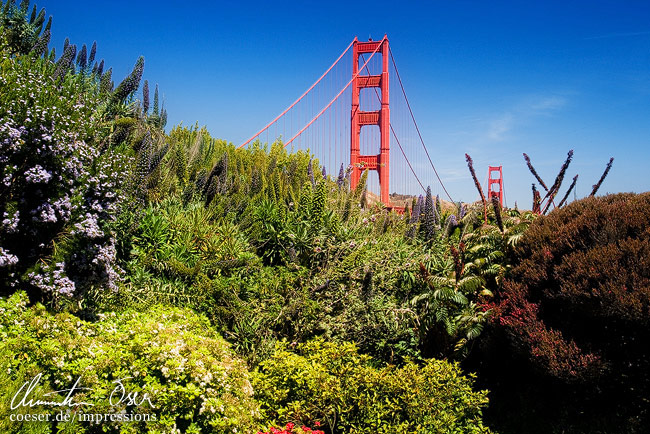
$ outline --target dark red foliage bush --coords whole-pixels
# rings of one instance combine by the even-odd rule
[[[619,416],[629,423],[624,429],[633,432],[648,415],[650,384],[650,193],[638,194],[627,193],[580,200],[537,219],[531,226],[515,250],[511,276],[505,283],[497,304],[494,327],[506,338],[507,348],[526,363],[531,372],[573,392],[580,390],[595,407],[599,402],[612,413],[613,421]],[[576,412],[590,411],[579,408],[581,403],[575,402]]]

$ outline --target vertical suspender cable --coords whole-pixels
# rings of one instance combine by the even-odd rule
[[[406,155],[396,134],[393,126],[391,121],[390,125],[390,129],[408,165],[408,166],[422,189],[426,192],[426,188],[424,188],[422,183],[417,175],[414,170],[407,156]],[[375,93],[379,102],[381,102],[378,92],[376,88],[374,88]],[[370,74],[370,70],[366,66],[370,58],[369,58],[367,62],[363,65],[366,67],[366,71]],[[361,55],[362,59],[363,61],[363,55]],[[364,68],[362,67],[360,70]]]
[[[392,52],[389,47],[391,59],[401,88],[404,95],[407,106],[412,118],[414,123],[421,142],[427,156],[433,169],[436,176],[447,196],[453,203],[453,200],[444,185],[431,159],[420,132],[414,117],[410,104],[406,95],[405,90],[394,59]]]
[[[384,37],[380,43],[377,47],[373,52],[368,60],[352,78],[340,92],[330,101],[328,105],[323,108],[314,118],[297,133],[285,144],[285,147],[290,143],[297,137],[299,136],[311,125],[336,101],[339,97],[352,83],[355,78],[357,78],[361,70],[363,69],[378,50],[386,38]]]
[[[324,78],[339,61],[347,52],[353,45],[354,41],[352,41],[336,60],[325,72],[312,86],[308,89],[292,104],[268,124],[244,143],[238,147],[238,149],[244,147],[249,143],[256,137],[266,130],[281,117],[283,116],[299,102]]]

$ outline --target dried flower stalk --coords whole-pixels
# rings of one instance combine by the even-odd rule
[[[573,179],[572,183],[567,191],[565,195],[559,204],[557,208],[562,207],[568,198],[571,192],[574,188],[576,184],[578,177],[578,175],[576,175]]]
[[[612,166],[614,159],[615,158],[611,157],[608,163],[604,172],[598,182],[593,187],[593,189],[590,195],[590,196],[594,196],[600,187],[602,183],[608,174]]]
[[[473,162],[470,156],[467,153],[465,154],[469,169],[473,179],[476,187],[480,195],[484,208],[484,219],[486,225],[487,223],[487,206],[486,199],[479,181],[478,180],[475,171],[473,167]]]
[[[530,171],[535,177],[540,184],[545,190],[546,191],[548,191],[548,187],[546,186],[544,182],[538,174],[532,164],[529,157],[526,153],[523,153],[525,160]]]
[[[504,230],[502,217],[501,210],[501,206],[498,197],[494,194],[491,199],[491,202],[495,213],[495,217],[497,225],[501,232],[503,233]]]
[[[540,211],[541,205],[541,197],[539,192],[536,188],[534,182],[532,185],[533,199],[532,213],[539,214],[542,212]]]
[[[546,201],[546,204],[543,210],[542,214],[546,214],[555,196],[559,190],[567,169],[572,160],[573,154],[573,150],[570,150],[567,155],[567,158],[561,168],[556,178],[554,183],[542,201],[542,202]]]

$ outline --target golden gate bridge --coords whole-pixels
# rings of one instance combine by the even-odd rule
[[[438,173],[418,126],[386,35],[385,35],[380,41],[359,41],[356,37],[324,73],[293,103],[238,148],[242,148],[258,141],[267,143],[276,142],[294,151],[303,150],[309,152],[316,158],[324,173],[338,174],[341,169],[350,173],[350,185],[352,189],[356,187],[363,171],[369,170],[368,187],[387,208],[397,208],[391,201],[391,191],[407,195],[423,194],[430,185],[434,193],[453,200]],[[489,196],[496,195],[503,206],[503,185],[501,167],[489,167]]]

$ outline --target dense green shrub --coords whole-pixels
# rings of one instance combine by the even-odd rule
[[[110,432],[167,432],[177,428],[185,432],[255,432],[258,412],[245,364],[233,355],[229,345],[210,328],[205,318],[183,309],[155,307],[145,313],[129,312],[119,314],[107,313],[96,323],[84,322],[69,314],[50,315],[41,304],[26,308],[26,294],[19,292],[7,299],[0,299],[0,335],[2,339],[0,354],[4,354],[1,365],[2,390],[16,390],[20,383],[28,380],[38,373],[42,374],[41,385],[47,390],[59,390],[69,388],[80,377],[79,387],[90,387],[74,395],[74,402],[87,402],[96,405],[83,407],[83,412],[116,414],[122,412],[156,415],[148,422],[104,422],[100,427]],[[137,407],[123,402],[111,406],[108,397],[120,378],[128,392],[138,392],[138,401],[148,393],[150,400]],[[92,425],[78,421],[73,424],[60,426],[67,432],[93,431]],[[22,432],[20,427],[2,418],[3,432]],[[0,414],[7,415],[9,401],[2,400]],[[63,401],[65,395],[60,392],[50,397],[52,401]],[[55,412],[59,408],[39,408],[32,412]]]
[[[172,198],[147,208],[142,215],[133,242],[133,266],[143,266],[148,270],[155,272],[172,280],[179,280],[193,285],[205,278],[212,278],[218,276],[228,276],[236,272],[242,267],[254,266],[257,260],[245,238],[235,225],[227,221],[222,223],[215,221],[213,212],[199,203],[191,203],[184,206],[179,200]]]
[[[127,272],[127,283],[116,293],[103,294],[102,305],[114,307],[135,304],[144,307],[153,301],[163,301],[194,308],[205,314],[248,360],[254,363],[269,354],[277,337],[301,341],[317,335],[357,342],[363,350],[387,360],[398,361],[406,355],[417,356],[418,339],[413,310],[404,305],[416,280],[415,271],[419,262],[428,262],[429,253],[421,246],[415,247],[403,239],[403,227],[399,216],[388,214],[379,207],[363,210],[356,206],[346,212],[344,204],[352,197],[342,185],[323,178],[314,189],[307,174],[309,159],[305,153],[288,154],[281,146],[273,145],[269,152],[255,144],[250,149],[235,151],[231,145],[212,139],[205,130],[174,128],[170,134],[172,151],[167,153],[159,167],[159,184],[149,191],[150,205],[138,213],[136,226],[120,250],[125,253],[122,266]],[[162,201],[154,197],[165,187],[174,192]]]
[[[555,402],[567,405],[570,420],[548,415],[547,423],[558,428],[607,432],[645,432],[647,428],[650,387],[650,202],[650,193],[638,194],[620,194],[578,201],[537,220],[530,228],[515,251],[515,264],[511,278],[506,281],[498,309],[500,313],[496,330],[506,338],[508,351],[513,353],[518,369],[547,382],[534,399],[542,405],[550,405]],[[587,429],[579,425],[589,418],[594,418]],[[584,418],[574,416],[583,413]]]
[[[278,315],[287,298],[295,296],[294,277],[285,270],[264,267],[238,226],[224,219],[217,220],[217,211],[199,202],[190,202],[184,205],[180,199],[172,198],[147,207],[141,214],[140,222],[134,233],[129,260],[124,266],[127,272],[126,283],[115,293],[104,294],[101,298],[101,306],[124,309],[130,306],[145,309],[158,303],[166,303],[191,308],[206,315],[214,326],[232,342],[236,350],[251,362],[266,356],[273,350],[274,336],[280,322]]]
[[[27,290],[32,301],[49,301],[54,305],[89,314],[96,309],[96,296],[108,289],[116,291],[123,274],[117,262],[129,245],[129,230],[137,216],[126,219],[122,216],[124,210],[141,197],[168,148],[162,145],[161,121],[151,122],[134,97],[144,69],[144,58],[140,56],[131,73],[114,90],[110,69],[104,73],[104,61],[95,62],[96,42],[89,51],[84,44],[79,50],[66,39],[61,55],[57,60],[54,50],[49,51],[51,16],[45,25],[46,10],[30,6],[29,1],[6,0],[0,11],[0,294],[9,294],[19,288]]]
[[[495,293],[499,292],[504,279],[511,270],[510,253],[534,217],[530,212],[521,213],[516,210],[510,210],[502,215],[500,206],[493,206],[486,214],[481,202],[471,205],[449,204],[443,212],[437,204],[434,214],[439,221],[439,226],[434,227],[433,236],[428,242],[430,261],[421,264],[412,292],[411,304],[418,315],[420,342],[423,354],[428,357],[464,359],[476,343],[492,313],[490,301]],[[433,200],[420,198],[414,205],[406,237],[414,241],[415,228],[422,223],[417,216],[424,210],[424,215],[433,211]]]
[[[490,432],[483,425],[481,419],[482,408],[487,404],[486,392],[472,391],[472,380],[462,376],[458,365],[431,359],[421,368],[409,361],[399,368],[390,365],[377,368],[369,356],[360,355],[353,344],[337,344],[316,340],[303,344],[298,344],[293,352],[287,343],[269,359],[261,364],[260,372],[255,381],[256,396],[260,401],[265,419],[270,423],[290,420],[298,424],[312,425],[319,421],[329,433],[470,433]]]
[[[199,251],[199,237],[173,235],[174,240],[184,239],[182,247],[169,237],[164,255],[141,237],[144,227],[165,232],[166,212],[154,205],[144,215],[134,239],[139,266],[127,266],[133,284],[128,290],[142,299],[141,288],[162,296],[196,308],[199,299],[204,313],[225,328],[221,330],[238,346],[241,342],[247,358],[259,353],[250,340],[257,333],[301,342],[319,334],[331,339],[356,342],[362,351],[387,361],[398,362],[405,356],[418,358],[423,348],[427,355],[463,358],[476,340],[488,314],[482,303],[499,287],[508,269],[506,253],[530,221],[518,212],[503,219],[501,227],[485,224],[473,207],[446,205],[444,209],[429,195],[427,208],[423,197],[409,221],[378,206],[362,206],[365,176],[354,191],[350,191],[344,169],[336,182],[328,177],[311,180],[319,163],[304,152],[289,154],[278,141],[267,147],[255,142],[248,149],[236,150],[233,145],[211,137],[205,128],[175,128],[169,134],[170,147],[151,180],[149,199],[157,203],[161,197],[180,196],[184,206],[194,209],[182,211],[177,200],[176,215],[195,215],[199,200],[207,207],[206,233],[220,233],[223,224],[248,242],[246,266],[236,265],[233,273],[203,272],[213,266],[208,263],[196,268],[198,255],[191,259],[183,251]],[[414,236],[422,224],[429,222],[426,240]],[[443,292],[448,300],[439,304],[436,297]],[[156,285],[140,285],[148,280]],[[490,212],[489,221],[497,220]],[[420,273],[420,263],[427,270]]]
[[[0,213],[2,220],[0,227],[0,293],[7,294],[19,287],[29,287],[32,298],[63,300],[82,296],[90,287],[115,289],[120,273],[115,263],[115,239],[106,225],[115,216],[121,196],[120,187],[128,166],[128,158],[109,152],[102,154],[95,145],[98,121],[95,115],[98,97],[92,88],[82,86],[82,76],[68,75],[57,83],[51,78],[56,66],[48,60],[26,56],[16,58],[0,52],[0,179]]]
[[[303,153],[287,154],[280,144],[273,144],[270,150],[254,143],[250,149],[235,151],[232,145],[211,138],[205,129],[176,127],[170,134],[172,148],[159,167],[159,184],[149,193],[169,189],[178,199],[165,200],[146,209],[130,245],[134,248],[127,268],[130,282],[124,298],[121,291],[111,302],[122,300],[162,299],[200,309],[214,321],[251,362],[269,350],[275,337],[302,341],[321,334],[329,339],[356,342],[362,351],[389,362],[398,362],[405,357],[418,358],[423,347],[427,355],[462,358],[469,351],[487,316],[480,303],[486,288],[497,288],[506,272],[504,251],[526,225],[526,219],[513,217],[504,220],[504,230],[484,224],[463,207],[448,206],[444,214],[430,197],[431,241],[405,237],[407,220],[378,206],[360,208],[362,190],[348,191],[347,183],[323,179],[312,184],[308,172],[309,156]],[[206,240],[219,239],[223,234],[247,244],[239,248],[243,254],[226,257],[222,242],[210,243]],[[435,299],[441,290],[457,299],[442,306]],[[459,245],[460,256],[454,257],[449,246]],[[201,213],[199,224],[183,224],[184,219],[194,220]],[[409,230],[417,227],[418,221],[411,222]],[[461,297],[455,294],[460,284]],[[422,274],[420,264],[428,271]]]
[[[269,355],[277,337],[301,341],[317,335],[324,335],[330,338],[356,341],[363,350],[386,360],[398,361],[405,356],[417,356],[417,336],[413,329],[415,321],[414,313],[401,303],[415,278],[411,271],[415,268],[419,258],[426,262],[428,256],[422,248],[414,249],[400,238],[385,233],[376,240],[363,239],[371,229],[363,228],[362,223],[343,240],[325,243],[308,253],[330,266],[310,269],[293,263],[290,267],[263,265],[263,260],[257,256],[240,226],[218,216],[219,212],[213,207],[206,208],[199,202],[181,203],[180,199],[169,199],[146,208],[141,214],[139,227],[134,231],[130,260],[124,267],[128,274],[128,281],[117,292],[102,295],[102,306],[123,307],[138,305],[141,309],[160,301],[193,308],[205,314],[245,358],[254,363]]]

